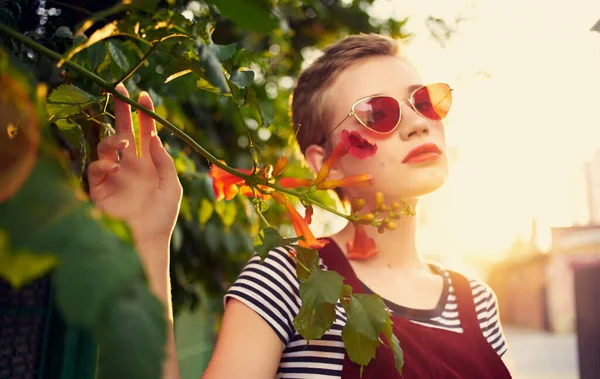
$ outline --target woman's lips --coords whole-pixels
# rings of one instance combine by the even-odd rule
[[[433,143],[428,143],[419,145],[412,149],[406,156],[401,163],[408,164],[413,164],[431,161],[439,158],[441,154],[441,151],[437,145]]]

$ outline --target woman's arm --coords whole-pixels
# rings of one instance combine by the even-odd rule
[[[174,340],[172,306],[171,302],[169,272],[169,252],[170,240],[179,210],[182,192],[173,161],[158,138],[154,120],[142,112],[139,112],[140,155],[137,154],[130,105],[115,98],[115,135],[103,139],[98,146],[98,160],[91,163],[88,170],[90,196],[96,207],[113,217],[123,219],[130,227],[137,251],[153,292],[165,305],[167,324],[166,358],[163,363],[163,379],[180,379]],[[153,104],[148,94],[142,93],[138,102],[152,110]],[[117,90],[127,97],[128,93],[123,85],[118,85]]]
[[[204,379],[238,378],[257,379],[275,378],[283,349],[282,342],[267,322],[254,311],[236,299],[229,299],[225,311],[221,329],[216,346],[208,366],[202,377]]]
[[[146,270],[149,280],[151,289],[154,294],[163,304],[165,308],[166,332],[165,359],[163,363],[163,370],[162,379],[180,379],[180,375],[174,335],[174,320],[172,308],[170,278],[167,264],[167,269],[159,267],[155,268],[151,271],[152,268]],[[139,244],[138,249],[140,255],[148,257],[157,257],[164,256],[166,251],[169,257],[170,241],[166,240],[161,242],[152,241],[152,243],[144,244]]]

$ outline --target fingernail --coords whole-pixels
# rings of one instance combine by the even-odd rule
[[[110,167],[111,172],[112,171],[113,172],[117,171],[120,165],[118,163],[116,163],[114,164]]]
[[[129,146],[129,141],[127,140],[121,140],[120,142],[119,140],[117,147],[118,145],[118,149],[123,149]]]
[[[141,91],[139,97],[141,98],[145,96],[150,97],[149,93],[145,91]]]
[[[126,88],[123,83],[119,83],[115,88],[116,90],[122,94],[128,93],[127,92]]]

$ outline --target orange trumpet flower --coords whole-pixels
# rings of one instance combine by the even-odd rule
[[[348,253],[347,258],[353,260],[365,260],[377,254],[378,250],[373,239],[368,237],[364,226],[359,224],[355,224],[355,231],[354,240],[347,242]]]
[[[289,177],[284,177],[279,180],[279,184],[283,187],[288,188],[309,187],[313,185],[314,181],[311,179],[305,179]]]
[[[342,178],[337,180],[326,180],[319,184],[317,188],[322,190],[331,189],[339,187],[365,187],[370,186],[374,183],[375,179],[373,175],[369,174],[361,174]]]
[[[325,180],[329,174],[332,166],[336,164],[341,158],[348,154],[348,149],[343,142],[340,142],[335,148],[333,152],[330,156],[326,162],[319,171],[315,180],[315,184],[319,184]]]
[[[213,179],[213,188],[217,202],[223,199],[230,200],[236,196],[239,190],[238,186],[243,185],[245,181],[242,179],[224,170],[213,164],[208,175]],[[248,175],[252,173],[252,170],[238,169],[238,171]]]
[[[319,249],[323,247],[328,243],[324,240],[319,240],[315,238],[306,221],[299,213],[285,195],[275,191],[271,196],[280,204],[284,205],[289,214],[297,236],[305,238],[297,242],[301,246],[314,249]]]

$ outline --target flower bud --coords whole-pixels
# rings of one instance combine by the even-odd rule
[[[351,199],[351,209],[352,213],[358,212],[364,207],[365,203],[365,199],[363,198],[358,198],[356,197]]]
[[[385,223],[385,228],[389,230],[395,230],[396,228],[396,223],[392,221],[391,221],[386,224]]]
[[[382,192],[378,191],[375,194],[375,207],[378,211],[379,210],[382,208],[384,200],[384,195]]]
[[[358,217],[358,221],[364,221],[369,223],[373,221],[375,219],[375,215],[372,213],[369,213],[362,215]]]
[[[282,155],[278,159],[273,169],[272,175],[276,177],[280,175],[282,173],[286,166],[288,162],[288,158],[287,157]]]

